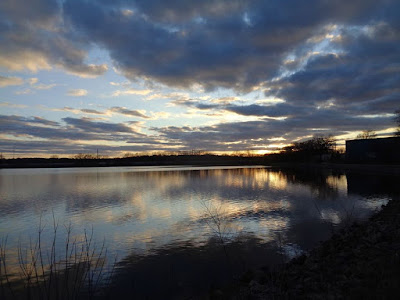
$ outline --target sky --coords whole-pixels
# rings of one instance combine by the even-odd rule
[[[365,130],[375,130],[381,137],[391,135],[395,130],[394,113],[400,106],[400,0],[310,0],[306,1],[288,0],[195,0],[131,0],[1,0],[0,5],[0,152],[6,157],[48,156],[53,155],[68,156],[80,153],[94,153],[98,150],[101,155],[118,156],[128,153],[197,150],[224,152],[250,151],[257,154],[275,151],[293,142],[305,140],[315,136],[335,136],[340,144]]]

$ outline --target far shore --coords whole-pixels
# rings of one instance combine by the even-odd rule
[[[0,161],[0,168],[49,168],[94,167],[107,167],[130,166],[159,166],[175,165],[218,166],[222,166],[237,165],[241,166],[246,165],[264,165],[266,162],[265,157],[261,156],[253,156],[249,157],[241,156],[235,156],[203,155],[157,155],[153,156],[142,156],[122,158],[110,158],[88,159],[58,158],[25,158],[9,159]]]
[[[184,156],[144,156],[124,158],[81,159],[61,158],[57,159],[53,158],[30,158],[4,159],[0,161],[0,169],[35,168],[69,168],[92,167],[107,167],[138,166],[143,167],[148,166],[150,167],[161,166],[235,166],[258,165],[268,166],[274,168],[299,168],[303,169],[316,168],[322,168],[338,170],[348,172],[365,172],[375,174],[387,174],[400,175],[400,164],[380,163],[353,163],[344,161],[330,162],[293,162],[277,161],[266,156],[229,156],[207,155],[186,155]]]
[[[400,164],[382,164],[378,163],[374,164],[370,163],[347,163],[343,162],[331,163],[286,163],[282,162],[280,163],[275,163],[271,164],[272,167],[287,168],[324,168],[345,171],[349,171],[362,172],[370,174],[387,174],[400,175]]]

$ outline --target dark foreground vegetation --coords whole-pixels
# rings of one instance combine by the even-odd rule
[[[66,237],[62,249],[56,246],[59,225],[54,222],[53,233],[53,240],[48,250],[42,236],[45,228],[40,226],[37,237],[32,238],[27,245],[20,243],[17,249],[10,254],[7,250],[7,238],[1,238],[0,243],[0,299],[10,299],[14,300],[25,299],[78,299],[109,298],[105,288],[110,285],[114,267],[108,268],[106,264],[107,250],[103,244],[97,244],[93,239],[93,232],[85,232],[81,241],[71,237],[71,226],[66,227]]]
[[[374,215],[367,221],[360,224],[356,223],[343,229],[327,241],[323,242],[307,255],[303,255],[274,269],[265,268],[259,271],[249,272],[242,278],[241,286],[229,295],[220,294],[220,298],[267,299],[397,299],[400,292],[400,194],[396,195],[382,210]]]

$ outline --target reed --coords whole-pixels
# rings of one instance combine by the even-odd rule
[[[53,218],[52,239],[50,246],[45,246],[43,239],[44,226],[39,225],[38,234],[35,240],[29,239],[28,243],[19,242],[17,248],[17,265],[13,264],[13,259],[7,252],[7,237],[0,239],[0,299],[7,299],[91,299],[101,297],[105,297],[104,292],[111,282],[115,264],[108,268],[106,264],[107,251],[104,240],[100,245],[93,240],[93,227],[90,231],[84,230],[83,239],[72,238],[72,225],[65,226],[65,240],[63,246],[56,246],[59,233],[59,226]]]

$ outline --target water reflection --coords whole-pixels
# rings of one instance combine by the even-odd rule
[[[187,289],[199,286],[210,288],[212,280],[231,278],[231,271],[240,272],[245,266],[267,264],[281,261],[282,255],[287,257],[309,249],[332,234],[335,228],[357,218],[364,218],[391,198],[392,193],[398,192],[398,177],[350,173],[327,170],[304,169],[300,170],[278,170],[261,167],[245,168],[186,167],[178,168],[123,168],[42,169],[38,170],[0,170],[0,236],[9,235],[8,250],[11,257],[16,253],[19,240],[25,236],[36,236],[39,220],[46,226],[50,228],[54,218],[62,225],[71,223],[74,228],[72,235],[79,238],[83,229],[93,227],[95,240],[107,240],[109,257],[119,256],[123,268],[118,271],[118,276],[131,272],[141,287],[134,291],[140,295],[144,279],[148,268],[156,268],[160,274],[167,274],[172,267],[177,284]],[[221,270],[206,283],[192,283],[199,279],[191,273],[197,271],[201,275],[217,267]],[[221,248],[233,248],[228,269]],[[185,271],[178,260],[186,261],[190,268]],[[192,284],[180,283],[180,276],[191,280]],[[45,236],[51,242],[51,233]],[[57,245],[63,247],[61,238]]]

